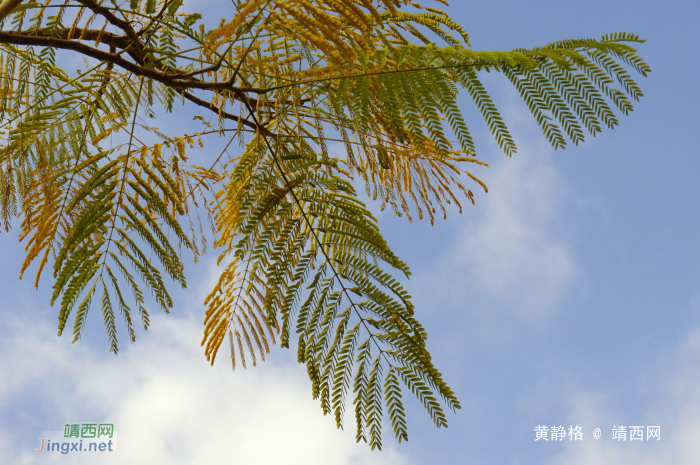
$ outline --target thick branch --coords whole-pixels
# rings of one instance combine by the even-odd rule
[[[227,90],[235,93],[251,91],[256,92],[256,88],[239,88],[227,83],[210,83],[193,80],[179,80],[180,74],[170,74],[146,68],[121,57],[119,53],[110,53],[73,40],[58,39],[50,37],[27,35],[23,33],[0,31],[0,42],[17,45],[28,45],[46,47],[76,51],[86,56],[108,63],[113,63],[138,76],[146,77],[155,80],[180,91],[188,89],[217,90]],[[252,101],[255,106],[257,101]]]
[[[29,45],[77,51],[82,54],[96,59],[102,61],[115,64],[139,76],[147,77],[169,85],[171,84],[171,80],[166,74],[142,67],[123,58],[117,53],[109,53],[76,41],[37,36],[26,36],[19,33],[12,33],[0,31],[0,42],[18,45]]]
[[[12,33],[16,35],[27,36],[31,36],[52,37],[67,40],[71,39],[95,42],[98,38],[101,43],[123,49],[127,47],[132,43],[126,35],[117,35],[111,32],[94,29],[87,29],[75,28],[72,35],[69,36],[71,29],[53,29],[49,30],[44,28],[40,28],[36,30],[26,31],[13,31]]]
[[[0,4],[0,21],[4,20],[23,0],[3,0]]]
[[[127,37],[104,31],[90,30],[76,30],[75,36],[80,37],[85,40],[97,40],[101,33],[100,42],[110,45],[111,52],[107,52],[80,42],[74,39],[70,40],[67,29],[61,33],[63,38],[49,37],[43,28],[30,33],[25,31],[8,32],[0,31],[0,42],[17,45],[26,45],[56,48],[75,51],[89,57],[102,61],[111,65],[116,65],[138,76],[149,78],[164,84],[183,93],[184,97],[194,103],[215,112],[224,118],[238,122],[254,130],[263,132],[268,135],[272,135],[265,127],[226,112],[221,111],[214,105],[187,92],[188,89],[217,90],[227,90],[232,92],[240,99],[244,99],[255,109],[259,101],[243,95],[247,91],[257,92],[256,88],[239,88],[227,83],[208,83],[193,79],[181,80],[181,75],[162,72],[144,67],[123,58],[120,53],[115,53],[115,48],[121,48],[133,53],[132,41]],[[131,55],[136,61],[140,57]],[[82,4],[88,0],[80,0]]]
[[[117,65],[138,76],[148,77],[175,89],[227,90],[235,93],[242,92],[252,92],[259,93],[261,89],[245,87],[240,88],[225,82],[219,83],[214,82],[210,83],[194,80],[179,80],[180,74],[165,73],[144,67],[123,58],[117,53],[110,53],[73,40],[67,40],[48,37],[24,35],[21,33],[0,31],[0,42],[17,45],[28,45],[46,47],[52,47],[58,49],[72,50],[92,58]]]

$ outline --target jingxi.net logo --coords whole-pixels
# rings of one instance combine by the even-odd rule
[[[36,453],[53,452],[59,452],[62,454],[66,454],[74,452],[113,452],[116,448],[116,432],[112,423],[83,423],[81,424],[66,424],[64,428],[63,437],[61,437],[60,432],[50,432],[44,437],[39,439],[40,443],[39,447],[34,449]]]

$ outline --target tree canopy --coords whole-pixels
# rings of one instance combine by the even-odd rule
[[[516,88],[553,148],[562,148],[618,124],[617,113],[627,114],[642,94],[629,71],[646,76],[650,69],[631,46],[644,41],[630,33],[613,33],[598,39],[565,40],[529,50],[472,51],[467,32],[438,7],[402,0],[235,0],[217,3],[216,19],[191,12],[197,5],[175,0],[46,0],[42,3],[18,0],[0,2],[0,217],[7,231],[16,220],[27,252],[20,278],[32,267],[36,282],[50,268],[53,304],[58,306],[58,335],[72,322],[73,342],[81,338],[90,308],[99,306],[112,352],[117,352],[117,320],[120,314],[129,340],[136,341],[136,327],[149,328],[148,301],[167,312],[175,306],[166,281],[185,287],[184,256],[201,257],[212,237],[224,270],[205,301],[203,348],[212,365],[225,339],[233,367],[263,361],[275,342],[286,348],[296,338],[298,361],[307,367],[313,395],[341,428],[350,396],[358,439],[380,448],[384,408],[398,441],[408,439],[402,392],[405,386],[417,397],[438,427],[448,425],[443,408],[460,409],[459,401],[431,360],[425,331],[399,278],[411,275],[408,266],[393,252],[355,187],[363,182],[368,197],[408,220],[445,218],[449,204],[461,213],[463,204],[475,202],[474,186],[486,191],[486,185],[467,169],[481,162],[458,102],[458,93],[465,90],[505,154],[516,153],[516,143],[479,77],[483,71],[502,74]],[[151,124],[163,111],[192,115],[191,132],[172,134]],[[226,146],[209,166],[200,166],[195,156],[209,138],[223,138]]]

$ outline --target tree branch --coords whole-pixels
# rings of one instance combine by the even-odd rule
[[[128,21],[117,18],[109,9],[98,4],[91,0],[77,0],[77,2],[92,10],[95,14],[103,16],[108,22],[123,30],[131,41],[135,48],[135,52],[140,58],[139,62],[143,63],[144,54],[142,44],[131,25]]]
[[[44,28],[39,29],[28,31],[12,31],[12,34],[24,36],[31,36],[50,37],[66,40],[74,39],[72,40],[90,41],[94,43],[98,38],[100,43],[102,43],[122,49],[128,47],[131,43],[130,39],[124,35],[117,35],[111,32],[94,29],[85,29],[77,28],[73,29],[73,34],[69,36],[71,29],[54,29],[48,30]]]
[[[20,33],[0,31],[0,42],[18,45],[31,45],[45,47],[51,47],[59,49],[73,50],[92,58],[109,63],[115,64],[136,75],[150,78],[166,84],[170,85],[172,80],[168,75],[154,70],[145,68],[129,61],[123,58],[117,53],[110,53],[73,40],[66,40],[47,37],[23,35]]]
[[[0,21],[4,20],[23,0],[3,0],[0,4]]]
[[[226,119],[228,119],[239,122],[244,125],[256,131],[259,131],[267,135],[272,135],[264,126],[256,124],[245,119],[220,110],[213,104],[197,97],[188,92],[183,93],[184,98],[198,105],[208,109]]]

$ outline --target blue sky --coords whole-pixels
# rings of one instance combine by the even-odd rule
[[[209,368],[199,346],[203,308],[201,303],[217,274],[212,259],[189,268],[189,289],[178,293],[173,314],[154,317],[152,328],[116,356],[110,354],[97,312],[88,323],[89,333],[79,344],[56,336],[57,309],[48,306],[47,279],[37,293],[29,280],[16,280],[23,257],[16,229],[0,235],[2,261],[0,339],[0,455],[6,463],[94,463],[95,458],[34,454],[39,431],[58,430],[67,422],[114,422],[120,432],[118,452],[98,463],[194,464],[198,463],[391,464],[467,463],[472,464],[696,464],[700,459],[700,447],[695,440],[700,427],[700,201],[698,136],[698,5],[690,2],[594,1],[584,2],[500,2],[455,3],[447,10],[470,32],[473,49],[486,50],[532,47],[567,38],[595,37],[618,31],[633,32],[648,40],[639,50],[653,70],[649,78],[640,80],[645,96],[618,126],[565,151],[551,149],[517,95],[501,78],[483,78],[515,136],[520,150],[511,159],[500,153],[465,94],[460,98],[477,141],[478,155],[491,166],[475,172],[490,188],[460,215],[453,210],[446,221],[409,223],[382,213],[379,221],[389,242],[414,271],[409,285],[437,365],[462,401],[463,409],[448,417],[450,428],[437,430],[416,402],[409,402],[409,443],[398,445],[387,430],[382,453],[354,443],[352,427],[340,432],[312,399],[304,368],[294,362],[294,354],[275,347],[270,361],[253,369],[232,373],[225,362]],[[661,425],[661,441],[619,443],[611,439],[612,426],[619,425]],[[583,442],[534,442],[536,425],[581,425]],[[600,440],[590,436],[596,426],[604,433]]]

